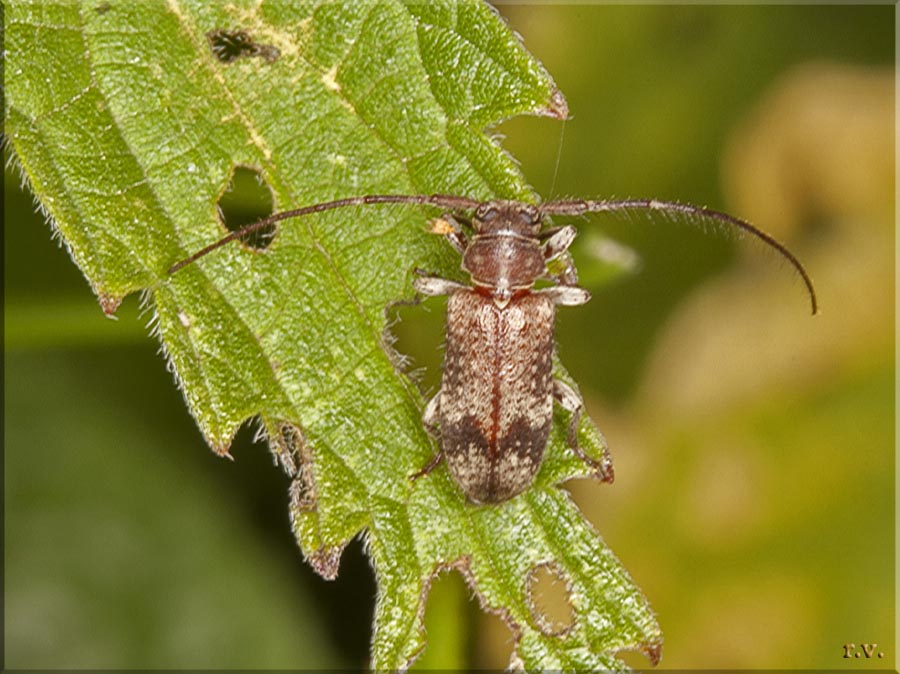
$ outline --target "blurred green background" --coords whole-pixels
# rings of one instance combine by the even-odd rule
[[[591,414],[610,442],[617,471],[615,485],[568,485],[592,522],[647,594],[665,632],[662,668],[889,668],[895,663],[894,518],[894,53],[894,6],[714,7],[501,5],[500,11],[548,69],[569,101],[571,120],[514,119],[496,129],[541,196],[651,197],[705,204],[747,217],[785,240],[806,264],[818,287],[823,313],[811,319],[802,286],[778,257],[749,242],[665,222],[584,220],[574,253],[587,286],[616,265],[604,260],[601,236],[611,236],[640,258],[582,308],[563,310],[558,329],[561,357],[580,384]],[[232,449],[234,464],[207,451],[146,328],[137,296],[126,299],[115,322],[105,319],[86,284],[8,168],[5,179],[5,666],[12,668],[362,667],[366,661],[375,585],[359,544],[346,550],[337,582],[324,583],[300,560],[287,519],[287,480],[246,428]],[[429,665],[506,666],[511,638],[500,621],[484,616],[453,576],[437,584],[442,610],[431,614]],[[436,309],[404,309],[398,344],[424,372],[423,387],[437,385],[443,325]],[[882,659],[843,659],[845,643],[877,643]]]

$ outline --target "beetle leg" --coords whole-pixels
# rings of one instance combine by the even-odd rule
[[[426,431],[434,437],[437,437],[440,428],[439,419],[439,405],[441,392],[439,391],[428,403],[423,411],[422,420]],[[436,468],[441,462],[443,458],[443,450],[439,449],[437,453],[425,467],[410,476],[409,480],[415,480],[428,474]]]
[[[459,221],[451,213],[445,213],[438,218],[432,221],[430,231],[434,233],[443,235],[459,254],[464,254],[468,245],[468,240]]]
[[[439,277],[426,275],[427,273],[419,269],[414,270],[420,277],[413,280],[413,285],[416,290],[424,295],[431,296],[448,295],[458,290],[463,290],[469,287],[452,280]]]
[[[577,430],[584,406],[582,400],[575,391],[561,380],[555,379],[553,383],[553,397],[559,402],[561,406],[572,414],[568,430],[567,443],[578,457],[590,467],[596,471],[600,479],[605,482],[612,482],[614,477],[612,462],[605,447],[601,460],[597,460],[587,455],[580,447],[577,440]]]
[[[552,233],[544,242],[542,247],[543,249],[545,260],[549,261],[557,258],[568,250],[576,236],[577,230],[572,225],[567,225],[552,231]]]
[[[414,481],[431,473],[442,461],[444,457],[442,449],[437,452],[437,453],[426,466],[409,476],[410,481]]]
[[[548,275],[549,277],[562,285],[573,286],[578,282],[577,272],[571,256],[567,251],[576,237],[577,231],[573,226],[568,225],[542,232],[544,238],[542,246],[544,257],[547,263],[559,259],[565,264],[560,273]]]
[[[440,427],[439,419],[440,405],[440,401],[441,391],[431,398],[424,409],[422,417],[422,422],[426,429],[432,436],[436,437]]]
[[[565,285],[559,285],[540,289],[536,291],[549,297],[556,305],[572,306],[581,305],[587,303],[591,297],[590,293],[586,289],[575,286]]]

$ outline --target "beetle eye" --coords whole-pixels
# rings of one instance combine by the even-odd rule
[[[497,208],[491,204],[487,203],[479,206],[476,210],[474,215],[477,220],[484,221],[488,221],[492,220],[497,216],[498,212]]]
[[[539,225],[541,221],[540,213],[535,208],[529,207],[519,209],[518,216],[522,222],[530,226]]]

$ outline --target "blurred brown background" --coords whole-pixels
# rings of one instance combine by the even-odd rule
[[[570,484],[576,500],[649,597],[665,633],[662,668],[886,668],[895,665],[894,582],[894,254],[894,6],[716,7],[501,5],[500,11],[556,79],[573,116],[564,126],[548,119],[512,119],[497,130],[540,196],[649,197],[687,201],[735,212],[782,238],[804,262],[817,285],[822,313],[810,318],[803,286],[784,262],[755,243],[663,221],[585,219],[574,252],[585,284],[598,288],[590,305],[562,312],[558,332],[562,359],[579,382],[593,419],[607,436],[616,465],[615,485]],[[206,449],[146,331],[135,296],[126,300],[115,323],[104,319],[84,282],[7,170],[5,190],[5,651],[7,667],[357,667],[366,662],[374,586],[359,545],[345,553],[339,581],[325,584],[303,565],[288,527],[286,481],[248,430],[234,447],[235,463],[215,459]],[[442,613],[431,616],[430,666],[506,666],[511,639],[500,622],[483,616],[455,578],[438,583]],[[425,372],[424,386],[438,382],[442,323],[435,311],[404,311],[399,344]],[[877,643],[883,659],[843,659],[845,643]],[[620,262],[609,258],[603,236],[617,241]]]

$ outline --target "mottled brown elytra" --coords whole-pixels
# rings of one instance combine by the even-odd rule
[[[470,275],[470,285],[418,272],[413,287],[424,296],[448,295],[446,351],[441,389],[428,403],[422,416],[425,427],[440,439],[440,448],[434,459],[413,477],[428,474],[445,458],[451,474],[469,501],[476,503],[501,503],[528,489],[542,462],[552,422],[554,400],[571,413],[567,441],[570,448],[601,480],[612,481],[613,469],[609,455],[592,459],[577,444],[577,428],[584,405],[575,390],[552,375],[556,305],[582,305],[590,299],[588,291],[577,286],[577,274],[567,252],[577,233],[573,225],[543,229],[544,216],[648,210],[683,216],[689,220],[719,223],[746,231],[779,252],[794,267],[807,287],[813,314],[817,312],[817,297],[810,277],[798,259],[779,241],[746,221],[705,207],[653,200],[563,200],[534,205],[508,200],[479,201],[461,196],[439,195],[370,195],[346,198],[278,213],[232,233],[169,268],[170,275],[229,242],[286,219],[339,208],[392,203],[434,206],[452,211],[436,221],[433,231],[442,234],[462,256],[462,269]],[[561,272],[552,274],[547,264],[562,257]],[[537,289],[533,286],[541,278],[551,285]],[[471,211],[471,223],[460,216]]]

